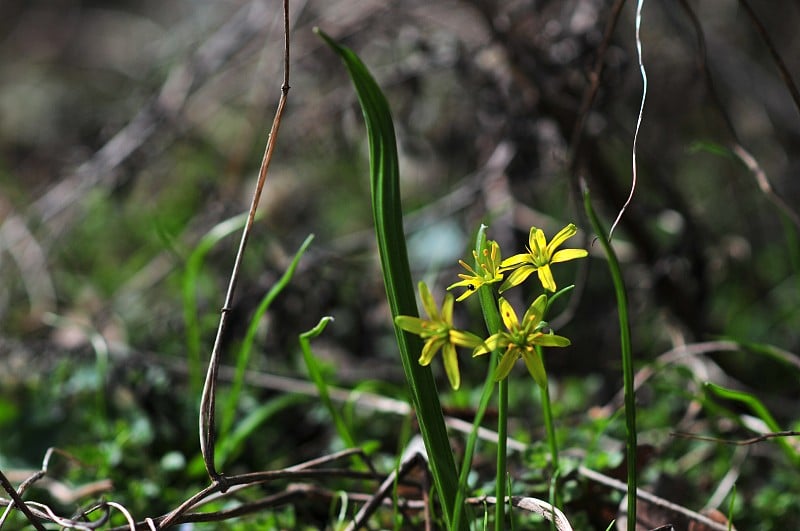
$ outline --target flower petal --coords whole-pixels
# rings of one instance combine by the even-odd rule
[[[421,280],[418,285],[421,301],[424,308],[432,321],[441,321],[441,316],[434,300],[426,284]]]
[[[510,269],[518,267],[526,263],[530,263],[530,253],[522,253],[511,256],[500,262],[500,269]]]
[[[483,344],[478,346],[473,352],[473,358],[493,351],[497,349],[499,345],[502,334],[498,333],[492,335],[483,342]]]
[[[543,334],[533,339],[533,342],[538,345],[550,347],[565,347],[570,345],[571,341],[567,337],[560,336],[553,334]]]
[[[547,296],[543,294],[533,301],[533,302],[527,310],[523,318],[523,325],[528,332],[532,332],[539,324],[542,321],[547,304]]]
[[[536,351],[531,349],[532,350],[525,350],[522,354],[523,359],[529,372],[538,385],[543,389],[547,386],[547,378],[544,366],[540,356]]]
[[[429,333],[432,327],[425,325],[429,322],[416,317],[402,315],[395,318],[395,324],[400,328],[408,332],[418,335]]]
[[[456,351],[455,347],[452,344],[448,343],[443,346],[443,360],[446,374],[447,374],[451,387],[456,390],[460,387],[460,375]]]
[[[577,233],[577,228],[574,224],[570,223],[559,231],[552,239],[550,243],[546,246],[548,257],[552,257],[555,250],[557,248],[567,239],[573,236]]]
[[[557,287],[550,268],[548,264],[545,264],[537,269],[538,276],[542,285],[546,291],[556,292]]]
[[[454,297],[451,293],[446,293],[443,304],[441,312],[442,319],[444,324],[452,326],[453,316]]]
[[[451,329],[449,333],[449,339],[452,344],[472,348],[480,347],[484,342],[484,340],[478,336],[470,332],[453,329]]]
[[[513,346],[509,346],[509,347],[501,359],[495,371],[495,381],[499,381],[502,380],[508,376],[514,365],[520,356],[519,350]]]
[[[498,305],[501,317],[506,328],[510,331],[518,330],[520,326],[518,318],[513,308],[504,297],[500,297]]]
[[[551,263],[557,263],[585,257],[589,254],[585,249],[562,249],[555,253],[551,258]]]
[[[529,239],[530,248],[533,254],[538,257],[547,259],[550,255],[545,253],[547,253],[548,247],[544,232],[540,229],[532,227]]]
[[[510,288],[520,284],[538,268],[530,265],[522,265],[516,269],[510,274],[499,288],[499,292],[502,293]]]
[[[445,345],[448,344],[446,338],[436,337],[427,341],[424,346],[422,352],[418,361],[420,365],[425,366],[429,365],[437,352],[441,348]]]
[[[467,289],[455,300],[459,302],[465,299],[471,295],[477,293],[478,289],[483,283],[483,281],[473,277],[469,277],[466,275],[458,275],[465,279],[451,285],[446,288],[448,290],[458,287],[463,287]]]

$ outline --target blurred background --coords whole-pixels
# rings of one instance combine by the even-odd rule
[[[283,79],[283,18],[279,1],[3,1],[0,5],[0,454],[0,469],[37,469],[48,446],[63,447],[89,464],[62,471],[76,482],[111,477],[120,496],[143,517],[170,510],[203,480],[196,435],[197,390],[188,359],[209,357],[239,234],[222,238],[191,271],[191,258],[210,229],[247,210]],[[307,234],[316,234],[292,281],[260,321],[249,370],[287,378],[288,389],[253,383],[239,401],[239,414],[293,390],[288,382],[307,379],[296,337],[328,314],[336,319],[313,345],[332,382],[403,399],[406,393],[378,265],[371,222],[366,135],[355,96],[341,63],[312,31],[316,25],[360,54],[388,95],[397,129],[410,257],[416,280],[425,280],[441,301],[482,222],[509,256],[524,248],[532,224],[551,235],[571,221],[583,229],[566,246],[590,248],[590,258],[557,269],[558,285],[577,284],[555,307],[550,323],[574,345],[546,357],[565,446],[582,444],[603,417],[609,438],[622,434],[613,399],[621,384],[616,306],[602,251],[592,240],[577,192],[579,178],[588,182],[596,208],[610,226],[631,187],[631,145],[643,87],[635,48],[634,3],[595,0],[433,1],[292,0],[292,53],[288,105],[235,301],[223,364],[230,364],[259,302],[284,271]],[[668,431],[742,435],[703,408],[703,380],[748,390],[761,398],[786,430],[797,421],[797,353],[800,349],[799,108],[771,53],[779,53],[789,75],[800,76],[797,2],[685,1],[645,3],[641,35],[649,86],[638,146],[639,187],[614,236],[630,292],[636,367],[655,367],[656,376],[640,389],[642,439],[658,456],[644,477],[673,500],[700,510],[739,454],[730,448],[675,440]],[[239,471],[277,468],[320,455],[339,444],[324,411],[311,397],[281,409],[236,450]],[[796,522],[800,511],[790,492],[799,485],[771,445],[737,461],[743,481],[736,503],[749,504],[760,523],[777,504],[773,529]],[[390,458],[402,450],[396,415],[355,410],[351,421]],[[433,363],[445,404],[467,415],[475,404],[486,369],[462,356],[463,391],[450,392],[438,361]],[[514,435],[528,442],[542,438],[533,388],[518,385]],[[674,348],[717,341],[677,363],[660,357]],[[480,323],[478,307],[471,301],[459,308],[458,323]],[[520,312],[535,289],[512,300]],[[588,529],[596,516],[582,505]]]

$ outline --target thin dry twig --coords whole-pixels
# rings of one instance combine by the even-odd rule
[[[717,443],[736,446],[746,446],[776,438],[785,437],[793,437],[800,436],[800,431],[794,431],[789,430],[785,431],[767,433],[753,438],[737,440],[698,435],[684,432],[670,432],[670,436],[676,437]]]
[[[281,470],[250,473],[227,477],[224,490],[219,482],[214,483],[190,497],[175,509],[160,519],[159,525],[162,529],[181,522],[186,512],[216,498],[213,496],[234,492],[239,489],[279,479],[302,479],[311,477],[315,478],[332,476],[378,480],[383,477],[374,470],[373,465],[360,448],[345,450],[298,464]],[[317,467],[355,455],[360,456],[370,468],[371,472],[362,472],[331,468],[319,469]]]
[[[789,206],[774,190],[766,174],[757,161],[742,145],[737,143],[732,147],[732,151],[753,175],[759,188],[771,203],[780,209],[794,224],[800,230],[800,215]]]
[[[800,91],[794,81],[789,70],[771,39],[768,31],[759,18],[747,0],[739,0],[739,3],[746,13],[764,42],[778,69],[781,77],[790,93],[798,112],[800,112]]]
[[[31,510],[21,498],[19,493],[15,490],[13,486],[4,474],[0,470],[0,486],[9,494],[11,501],[6,510],[0,519],[0,528],[7,517],[7,516],[14,507],[21,511],[36,529],[40,531],[45,531],[45,529]]]
[[[215,417],[217,375],[220,361],[222,341],[231,309],[233,305],[233,299],[245,248],[250,235],[272,157],[287,99],[289,89],[290,57],[290,41],[289,0],[283,1],[284,20],[284,75],[280,98],[270,131],[250,209],[234,263],[224,304],[222,308],[215,341],[209,362],[206,378],[202,392],[199,419],[200,447],[206,469],[212,481],[221,484],[223,492],[226,488],[225,477],[216,470],[214,459],[216,434]]]

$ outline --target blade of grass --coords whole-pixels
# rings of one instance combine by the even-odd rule
[[[411,277],[403,228],[399,184],[399,168],[395,134],[388,102],[366,67],[354,53],[317,29],[317,33],[343,60],[356,90],[365,120],[369,142],[372,204],[376,233],[389,305],[393,318],[399,315],[418,316],[414,287]],[[458,484],[454,458],[449,442],[436,386],[430,367],[423,367],[416,361],[422,346],[421,339],[395,327],[402,363],[428,456],[435,487],[442,505],[447,525],[451,527]]]
[[[223,439],[220,445],[217,457],[221,467],[238,455],[246,442],[257,429],[279,412],[289,407],[307,402],[311,399],[307,396],[298,394],[282,394],[260,405],[251,411],[238,423],[233,431]]]
[[[310,343],[310,339],[316,337],[323,332],[329,322],[333,321],[333,317],[324,316],[315,327],[299,335],[299,340],[304,360],[310,377],[316,386],[321,400],[335,424],[337,431],[348,449],[356,447],[355,439],[350,432],[342,417],[334,406],[329,394],[327,382],[325,382],[319,362],[311,350]]]
[[[290,282],[298,265],[300,260],[315,237],[311,233],[304,241],[294,256],[289,266],[278,281],[274,284],[260,302],[250,321],[245,336],[237,354],[236,363],[236,369],[229,394],[222,414],[221,433],[227,433],[232,426],[235,418],[237,406],[243,385],[248,364],[259,323],[271,304]]]
[[[635,531],[636,523],[636,491],[637,487],[636,454],[637,443],[635,395],[630,326],[629,325],[626,289],[617,257],[592,206],[588,186],[583,182],[584,208],[595,233],[604,250],[615,290],[620,328],[620,343],[623,371],[624,398],[626,422],[627,491],[627,530]]]
[[[759,399],[752,394],[742,391],[733,390],[710,382],[705,382],[705,388],[717,396],[721,398],[738,402],[745,405],[773,432],[783,431],[775,419]],[[800,464],[800,455],[797,451],[790,443],[787,438],[779,437],[776,440],[781,447],[788,458],[795,464]]]

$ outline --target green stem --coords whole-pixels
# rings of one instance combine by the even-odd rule
[[[490,353],[489,370],[485,380],[481,397],[476,413],[472,428],[466,442],[463,459],[459,476],[459,488],[456,500],[453,522],[453,529],[459,529],[467,488],[467,482],[478,438],[478,431],[491,399],[495,384],[495,372],[497,361],[497,351]],[[483,306],[485,298],[486,305],[495,308],[495,313],[493,317],[484,312],[484,318],[489,329],[497,330],[500,325],[499,316],[496,312],[496,305],[490,286],[482,286],[478,294],[479,299]],[[485,225],[481,225],[476,237],[475,249],[479,256],[486,246]],[[479,267],[476,262],[475,267]]]
[[[626,291],[618,260],[602,226],[591,204],[588,187],[583,182],[584,207],[594,231],[606,254],[609,269],[614,285],[617,302],[620,332],[620,343],[623,371],[624,397],[626,424],[627,491],[628,496],[627,501],[627,530],[635,531],[636,523],[636,491],[637,485],[636,456],[637,440],[635,395],[630,326],[629,323]]]
[[[551,459],[554,478],[557,475],[560,468],[559,461],[559,454],[553,417],[549,392],[549,386],[545,385],[544,387],[540,387],[543,414],[547,438],[551,454]],[[551,504],[556,506],[560,505],[558,489],[556,489],[555,499],[550,500]],[[543,349],[537,345],[536,348],[537,353],[544,363],[543,353]]]
[[[498,434],[497,455],[496,488],[496,503],[495,526],[495,531],[502,531],[505,527],[505,510],[507,463],[507,432],[508,410],[508,382],[509,378],[505,378],[498,383],[498,426],[497,430]]]
[[[496,470],[496,498],[495,529],[499,530],[503,529],[505,522],[505,508],[507,463],[506,459],[507,455],[508,384],[506,378],[498,383],[498,438]],[[500,332],[502,324],[498,309],[497,302],[491,289],[487,286],[482,286],[478,293],[482,311],[489,335]],[[478,232],[476,240],[476,250],[479,256],[487,244],[485,234],[486,226],[482,225]],[[497,353],[493,351],[491,361],[491,372],[493,378],[497,360]]]

